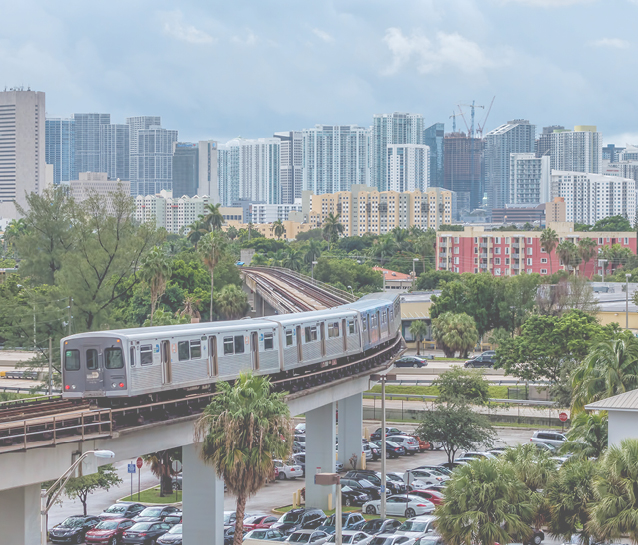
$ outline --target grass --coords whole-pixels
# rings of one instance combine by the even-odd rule
[[[133,493],[132,500],[130,494],[120,499],[122,501],[138,501],[141,503],[149,503],[164,504],[182,502],[182,491],[173,492],[172,494],[168,496],[160,497],[159,492],[159,486],[157,486],[141,491],[139,501],[137,492]]]
[[[403,395],[439,395],[439,391],[437,386],[428,386],[416,385],[412,386],[402,385],[386,385],[386,394]],[[499,399],[507,399],[508,393],[508,386],[501,386],[489,385],[489,397]],[[381,385],[377,385],[367,392],[374,393],[381,393]]]

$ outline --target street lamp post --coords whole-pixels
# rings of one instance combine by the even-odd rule
[[[417,258],[413,258],[413,275],[414,279],[416,277],[415,266],[417,261],[419,261],[419,259]]]
[[[349,285],[346,287],[350,290],[353,297],[354,299],[354,296],[353,289],[351,285]]]
[[[387,448],[386,441],[386,411],[385,407],[386,398],[385,394],[386,388],[386,375],[381,375],[382,395],[382,412],[381,435],[381,482],[380,515],[382,519],[386,518],[386,492],[385,492],[387,484],[386,452]]]
[[[54,504],[66,485],[74,471],[87,456],[91,454],[99,458],[112,458],[116,455],[110,450],[92,450],[84,453],[76,460],[54,484],[47,490],[41,490],[41,545],[47,545],[48,539],[47,517],[50,507]],[[47,502],[47,498],[53,491],[53,495],[50,502]]]
[[[318,264],[318,262],[316,261],[312,261],[311,268],[311,279],[314,280],[314,266]]]
[[[600,265],[601,263],[602,269],[602,282],[604,282],[605,273],[606,263],[609,261],[606,259],[598,259]]]
[[[632,275],[629,273],[625,273],[626,281],[626,329],[629,329],[629,316],[628,312],[629,294],[629,286],[628,288],[629,279]]]

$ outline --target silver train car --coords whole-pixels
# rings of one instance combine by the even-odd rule
[[[217,381],[234,380],[243,371],[250,370],[256,374],[291,376],[309,372],[328,362],[336,363],[340,360],[369,352],[394,340],[400,331],[400,303],[397,294],[369,294],[355,303],[325,310],[229,321],[91,332],[68,336],[61,340],[63,398],[97,398],[102,405],[121,405],[131,398],[161,400],[186,391],[209,388]]]

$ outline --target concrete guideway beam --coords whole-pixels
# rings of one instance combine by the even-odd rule
[[[40,492],[41,488],[39,484],[33,484],[0,492],[0,545],[40,545]]]
[[[306,454],[305,471],[306,489],[305,496],[306,506],[320,508],[325,510],[329,508],[328,495],[332,494],[333,501],[331,506],[335,505],[334,486],[322,486],[314,484],[314,475],[318,472],[330,473],[335,472],[336,453],[335,446],[336,439],[335,420],[335,403],[331,402],[306,413]]]
[[[356,466],[359,470],[362,466],[362,447],[363,425],[363,394],[359,393],[340,400],[338,402],[338,437],[339,441],[338,448],[338,459],[344,466],[345,471],[353,468],[350,461],[354,453],[357,457]]]

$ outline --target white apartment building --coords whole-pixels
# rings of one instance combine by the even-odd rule
[[[301,194],[303,186],[303,136],[301,131],[274,132],[274,137],[281,141],[280,148],[280,170],[281,204],[293,204],[295,200],[301,198]]]
[[[173,198],[170,191],[163,190],[157,195],[139,195],[135,197],[136,210],[135,215],[137,221],[141,223],[154,222],[158,228],[165,228],[167,232],[177,234],[185,227],[191,224],[205,213],[205,206],[213,200],[207,196],[183,197]]]
[[[619,214],[634,224],[636,217],[636,181],[632,179],[588,173],[559,171],[552,170],[552,197],[563,197],[565,201],[567,222],[577,222],[592,225],[601,219]]]
[[[550,202],[551,179],[550,156],[536,157],[535,153],[512,153],[510,156],[510,183],[509,192],[510,198],[508,204],[532,204]]]
[[[69,182],[70,193],[76,202],[80,203],[86,200],[93,195],[98,195],[105,198],[106,210],[107,214],[112,214],[116,211],[113,204],[113,194],[121,191],[126,195],[130,195],[130,182],[117,179],[113,180],[109,179],[108,174],[99,172],[80,172],[78,180],[74,180]]]
[[[598,132],[595,126],[575,126],[574,131],[558,130],[551,134],[551,169],[560,171],[593,173],[602,174],[602,133]]]
[[[290,212],[302,212],[302,203],[297,204],[251,204],[251,220],[253,224],[259,224],[272,223],[278,220],[285,221],[289,219]]]
[[[638,181],[638,160],[622,161],[614,163],[607,161],[603,161],[603,174],[607,176],[615,176],[625,178],[631,178]]]
[[[388,191],[402,192],[419,190],[424,191],[429,187],[429,177],[430,173],[429,162],[429,156],[430,150],[428,146],[419,144],[389,144],[387,148],[388,172]]]

